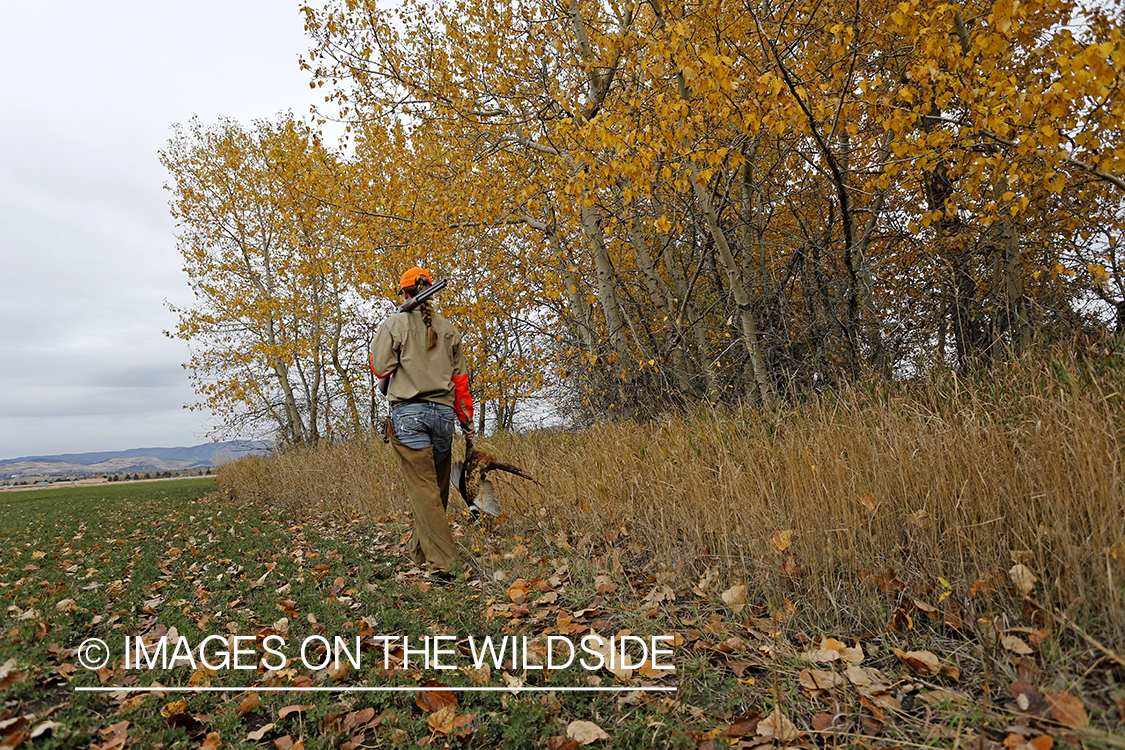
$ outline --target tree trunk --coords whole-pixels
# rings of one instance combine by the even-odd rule
[[[759,338],[759,329],[753,309],[751,295],[742,277],[741,269],[731,250],[726,236],[721,227],[708,190],[701,179],[699,170],[694,162],[690,162],[693,188],[719,256],[726,270],[732,293],[739,310],[741,328],[750,362],[750,382],[754,383],[757,394],[764,403],[772,403],[776,398],[768,373]]]

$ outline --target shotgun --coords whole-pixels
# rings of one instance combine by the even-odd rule
[[[444,279],[426,287],[416,295],[407,300],[398,307],[396,313],[407,313],[416,309],[420,304],[436,294],[446,288],[448,280]],[[385,377],[377,379],[379,392],[385,397],[389,387],[390,378],[394,375],[393,371]]]

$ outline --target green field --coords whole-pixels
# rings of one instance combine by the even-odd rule
[[[116,686],[338,688],[364,686],[414,687],[434,679],[451,686],[547,685],[534,671],[476,670],[463,642],[441,660],[457,670],[424,669],[417,656],[404,667],[371,641],[371,635],[485,637],[507,635],[506,618],[486,619],[483,595],[463,581],[452,589],[433,588],[394,568],[404,560],[394,548],[401,537],[401,526],[366,524],[352,519],[296,525],[258,510],[205,499],[210,479],[13,493],[3,497],[0,542],[6,553],[0,572],[0,599],[6,612],[0,644],[5,715],[27,718],[7,738],[47,725],[34,746],[114,745],[121,737],[150,746],[239,745],[333,747],[343,744],[410,747],[433,736],[480,746],[537,746],[548,736],[565,734],[568,720],[618,714],[617,693],[284,692],[83,692],[77,688]],[[197,646],[210,635],[286,636],[286,669],[193,669],[191,665],[124,669],[125,637],[165,635],[173,629],[191,644],[193,655],[221,667],[223,646],[214,640],[202,656]],[[295,646],[315,634],[352,643],[357,634],[365,639],[358,670],[342,656],[343,671],[305,668]],[[649,746],[652,718],[665,710],[655,705],[639,711],[616,735],[620,746]],[[106,641],[112,658],[100,671],[83,667],[76,649],[89,637]],[[551,674],[551,686],[588,686],[589,671],[574,667]],[[672,744],[697,745],[689,736],[666,726],[660,733]],[[272,667],[281,661],[258,649]],[[434,711],[456,702],[453,711]],[[240,667],[255,661],[243,656]]]

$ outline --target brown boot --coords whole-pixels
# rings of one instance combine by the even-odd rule
[[[456,548],[442,502],[443,496],[438,483],[438,473],[434,463],[432,447],[417,449],[409,448],[396,438],[392,438],[391,442],[401,459],[404,478],[413,513],[415,526],[410,545],[411,555],[417,563],[428,562],[433,570],[448,572],[457,557]],[[448,496],[448,467],[447,469],[445,500]]]

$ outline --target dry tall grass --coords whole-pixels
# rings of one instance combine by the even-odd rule
[[[502,459],[520,464],[545,485],[503,480],[500,494],[509,520],[502,533],[537,534],[582,551],[613,549],[654,573],[662,568],[696,576],[710,564],[755,586],[759,597],[801,594],[833,609],[858,607],[851,595],[892,568],[911,593],[936,601],[950,581],[955,601],[970,602],[974,592],[1004,589],[1012,562],[1022,562],[1041,579],[1035,594],[1045,606],[1068,613],[1119,648],[1125,631],[1125,370],[1059,362],[1024,362],[971,383],[949,374],[923,382],[862,387],[768,410],[749,407],[735,413],[705,411],[646,424],[613,423],[580,432],[547,432],[493,437],[488,447]],[[243,498],[274,503],[292,512],[362,510],[378,515],[406,509],[392,449],[375,442],[242,460],[220,471],[219,485]]]

